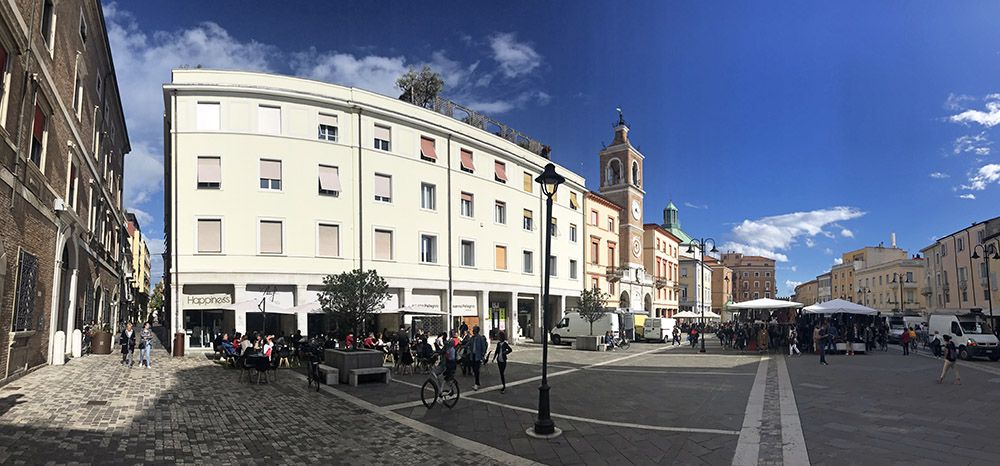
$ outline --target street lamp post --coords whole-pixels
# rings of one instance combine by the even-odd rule
[[[979,259],[980,257],[978,250],[983,249],[983,261],[985,265],[986,279],[987,302],[988,302],[991,324],[993,324],[992,291],[992,287],[989,263],[991,259],[997,260],[1000,259],[1000,252],[994,243],[989,243],[988,245],[980,244],[976,245],[973,249],[972,259]]]
[[[699,307],[698,296],[698,282],[699,276],[703,275],[704,264],[703,264],[706,242],[710,242],[712,245],[711,253],[717,253],[716,243],[714,239],[710,238],[701,238],[690,243],[686,252],[689,254],[694,254],[693,245],[698,243],[700,256],[698,263],[699,267],[695,279],[695,306]],[[705,337],[704,335],[705,325],[704,306],[702,303],[701,308],[701,319],[702,327],[700,333],[701,346],[699,352],[706,353],[705,344]]]
[[[548,163],[545,167],[543,172],[534,180],[541,185],[542,191],[546,198],[545,261],[543,284],[543,327],[542,331],[543,341],[542,368],[542,377],[539,389],[539,397],[537,417],[533,427],[528,429],[527,433],[532,436],[550,438],[558,435],[562,432],[554,426],[550,413],[549,386],[547,380],[547,357],[550,325],[549,321],[550,307],[549,299],[550,285],[552,218],[553,197],[559,185],[565,182],[565,178],[556,172],[554,164]]]

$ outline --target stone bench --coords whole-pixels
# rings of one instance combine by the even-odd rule
[[[383,367],[374,367],[372,368],[367,368],[351,369],[349,372],[349,382],[351,386],[358,386],[358,377],[365,375],[382,375],[385,384],[389,384],[391,381],[391,372],[389,368]]]
[[[337,385],[339,382],[339,369],[328,365],[320,364],[318,368],[321,376],[325,384],[330,385]]]

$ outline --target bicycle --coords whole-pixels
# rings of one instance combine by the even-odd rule
[[[444,379],[444,369],[437,365],[431,367],[428,379],[424,383],[421,388],[421,400],[425,407],[429,409],[433,407],[439,399],[447,408],[453,408],[459,399],[460,395],[459,385],[454,378],[448,379]]]
[[[630,347],[630,342],[626,338],[620,337],[613,337],[612,340],[615,348],[619,348],[623,350],[623,351],[627,351]]]
[[[309,347],[301,349],[305,354],[307,361],[306,369],[307,387],[310,388],[315,384],[315,391],[319,391],[323,382],[323,378],[319,368],[321,361],[320,352],[322,351],[321,347],[317,347],[310,344]]]

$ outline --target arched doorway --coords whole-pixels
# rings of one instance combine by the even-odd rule
[[[625,309],[629,309],[630,307],[630,298],[628,292],[623,291],[620,297],[619,306],[621,308]]]
[[[646,294],[644,300],[644,309],[647,315],[652,316],[653,316],[652,311],[652,298],[650,294]]]

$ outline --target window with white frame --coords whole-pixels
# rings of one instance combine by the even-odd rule
[[[260,161],[260,188],[267,190],[282,190],[282,164],[281,160],[262,159]]]
[[[525,250],[522,255],[523,272],[529,274],[533,274],[533,252]]]
[[[77,205],[77,199],[79,175],[76,164],[71,162],[70,165],[70,172],[67,187],[66,202],[67,206],[75,209]]]
[[[461,266],[474,267],[475,265],[475,245],[474,241],[468,240],[461,240],[460,245]]]
[[[436,210],[436,187],[434,184],[426,183],[421,183],[421,208],[429,210]]]
[[[202,131],[216,131],[220,129],[220,102],[198,102],[196,105],[196,129]]]
[[[36,103],[32,125],[32,135],[30,149],[30,159],[33,164],[41,170],[44,166],[46,141],[48,132],[48,114],[43,110],[42,106]]]
[[[338,139],[338,115],[318,114],[318,139],[332,142],[336,142]]]
[[[550,276],[557,276],[557,258],[554,256],[549,256],[548,265],[548,272]]]
[[[506,203],[502,201],[495,201],[495,222],[499,224],[506,224]]]
[[[507,247],[502,245],[495,245],[495,268],[498,270],[508,270],[507,257]]]
[[[526,231],[533,231],[533,212],[528,209],[523,209],[523,229]]]
[[[340,236],[339,225],[335,224],[331,224],[319,223],[317,229],[317,255],[325,257],[340,257]]]
[[[432,162],[436,162],[437,157],[435,140],[431,138],[422,136],[420,142],[420,153],[421,159],[427,161]]]
[[[373,258],[377,260],[393,260],[394,256],[393,243],[393,233],[391,230],[381,229],[374,229],[373,254]]]
[[[424,263],[437,263],[437,237],[429,234],[420,234],[420,261]]]
[[[388,203],[392,202],[392,178],[390,175],[380,174],[375,174],[374,185],[374,197],[375,201]]]
[[[81,7],[80,16],[80,25],[79,32],[82,43],[86,44],[88,37],[88,28],[86,20],[86,16],[84,11]]]
[[[43,40],[50,51],[53,49],[54,45],[55,27],[56,19],[54,4],[54,0],[44,0],[42,10],[40,34],[42,35]]]
[[[388,126],[374,125],[374,148],[380,150],[387,151],[391,151],[391,130]]]
[[[258,131],[263,134],[281,134],[281,107],[261,105],[258,108]]]
[[[578,241],[577,236],[577,227],[575,224],[570,224],[569,229],[570,242],[574,242],[574,243]]]
[[[221,189],[221,161],[220,157],[200,156],[197,159],[198,164],[197,183],[197,189]]]
[[[572,260],[572,258],[569,262],[569,271],[570,279],[576,279],[577,277],[577,267],[578,265],[577,260]]]
[[[339,197],[340,190],[342,189],[339,174],[339,167],[324,165],[318,165],[318,194],[324,196]]]
[[[259,224],[259,250],[260,254],[283,254],[283,222],[279,220],[261,220]]]
[[[460,202],[460,215],[464,217],[470,217],[470,218],[474,216],[474,199],[473,194],[464,192],[462,192]]]
[[[222,253],[222,219],[197,219],[197,253]]]

